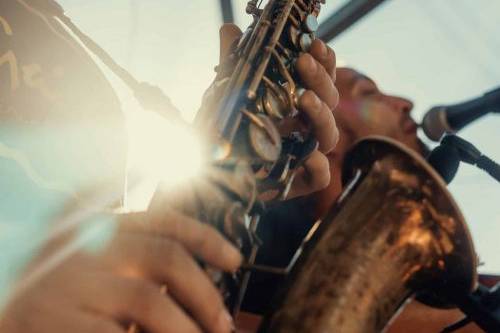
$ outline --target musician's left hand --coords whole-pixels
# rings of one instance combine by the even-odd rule
[[[233,273],[241,264],[242,258],[237,249],[213,228],[163,205],[142,213],[131,213],[116,217],[119,225],[111,241],[99,251],[76,251],[66,258],[79,242],[68,239],[61,244],[49,243],[40,251],[41,255],[30,264],[15,293],[0,314],[0,333],[38,333],[69,332],[124,333],[131,322],[138,323],[143,329],[139,332],[162,333],[197,332],[224,333],[232,332],[232,320],[224,304],[222,296],[207,274],[197,263],[198,258],[214,268]],[[160,284],[167,287],[162,291]]]
[[[299,99],[298,107],[301,114],[299,126],[307,126],[312,132],[319,144],[318,149],[313,152],[298,171],[296,178],[289,193],[288,198],[306,195],[323,189],[330,184],[330,168],[327,156],[333,150],[339,139],[339,132],[332,111],[338,105],[339,94],[335,84],[336,61],[335,54],[325,43],[318,39],[313,41],[309,52],[301,55],[296,63],[296,70],[301,80],[301,85],[306,89]],[[233,42],[241,36],[241,30],[233,24],[226,24],[220,29],[221,43],[221,62],[230,53]]]

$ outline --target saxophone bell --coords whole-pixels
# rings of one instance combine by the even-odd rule
[[[343,173],[344,181],[357,177],[339,202],[327,216],[306,246],[304,254],[295,265],[281,299],[264,320],[259,332],[380,332],[406,300],[412,295],[422,290],[432,290],[423,301],[434,306],[450,306],[438,291],[443,290],[465,293],[472,291],[477,283],[476,269],[477,263],[472,241],[463,217],[445,186],[444,182],[423,158],[395,141],[383,138],[371,138],[360,141],[352,150],[345,161]]]

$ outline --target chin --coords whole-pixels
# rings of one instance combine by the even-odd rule
[[[408,136],[403,138],[402,141],[400,138],[398,141],[404,144],[413,150],[425,157],[428,154],[429,150],[427,146],[415,135],[413,135],[408,137]]]

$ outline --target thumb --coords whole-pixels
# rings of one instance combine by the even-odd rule
[[[233,24],[228,24],[223,25],[220,29],[219,33],[220,37],[220,54],[219,61],[221,64],[232,51],[232,47],[235,41],[241,37],[242,32],[237,25]]]

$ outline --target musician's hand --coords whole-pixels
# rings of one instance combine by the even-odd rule
[[[318,39],[313,41],[310,51],[301,55],[296,64],[296,69],[301,79],[302,84],[306,90],[299,98],[299,109],[319,144],[318,148],[305,162],[303,168],[299,169],[295,180],[288,198],[309,194],[320,190],[328,186],[330,182],[330,168],[327,156],[335,147],[339,138],[339,132],[332,112],[338,104],[339,96],[335,83],[335,75],[336,61],[334,51]]]
[[[8,305],[0,322],[0,332],[10,333],[89,332],[111,333],[126,332],[127,323],[136,322],[149,333],[186,332],[231,332],[232,322],[225,308],[220,294],[192,256],[197,254],[208,263],[225,270],[234,271],[242,261],[239,253],[213,229],[178,214],[157,211],[152,215],[136,214],[122,217],[126,228],[120,228],[108,247],[103,252],[96,254],[78,253],[31,285]],[[160,294],[160,285],[167,285],[166,295]],[[145,227],[150,220],[151,228]]]
[[[319,40],[314,40],[309,52],[301,55],[296,64],[296,69],[301,79],[301,83],[306,90],[299,99],[298,107],[302,114],[300,118],[301,124],[296,125],[309,127],[319,144],[318,149],[313,152],[298,172],[289,194],[288,198],[309,194],[321,190],[330,184],[330,169],[327,154],[333,150],[339,138],[339,134],[332,111],[337,105],[339,96],[335,83],[336,60],[333,50]],[[235,40],[241,36],[241,31],[235,25],[227,24],[221,28],[221,61],[228,55]]]

